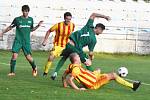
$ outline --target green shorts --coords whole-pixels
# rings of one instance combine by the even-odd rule
[[[61,56],[70,57],[68,56],[72,53],[78,53],[80,57],[82,63],[84,63],[88,57],[86,54],[87,53],[85,53],[81,50],[80,50],[74,46],[68,43],[67,43],[66,47],[63,51],[61,55]]]
[[[30,43],[22,43],[18,41],[15,40],[12,47],[12,52],[15,53],[19,53],[19,52],[21,48],[25,56],[29,54],[31,54],[31,48]]]

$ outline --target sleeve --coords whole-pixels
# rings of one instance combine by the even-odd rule
[[[52,32],[53,32],[53,31],[58,29],[58,24],[56,24],[50,28],[49,31]]]
[[[16,17],[11,24],[10,26],[13,28],[17,26],[16,22],[17,23],[16,21]]]
[[[96,41],[93,40],[88,46],[89,51],[93,51],[96,44]]]
[[[33,27],[34,23],[33,18],[32,17],[31,29],[33,29],[34,25]]]
[[[78,76],[80,73],[80,68],[78,67],[76,67],[74,68],[73,69],[71,74],[75,79],[77,75]]]
[[[89,19],[87,23],[86,24],[87,27],[93,27],[93,24],[94,20],[93,19]]]
[[[93,28],[94,27],[93,24],[94,20],[93,19],[89,19],[85,26],[81,29],[83,32],[84,33],[88,31],[90,29],[88,28]]]

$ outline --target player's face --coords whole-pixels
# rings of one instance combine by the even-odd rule
[[[95,31],[96,35],[102,34],[103,32],[103,31],[101,27],[97,27],[96,29],[95,27]]]
[[[67,26],[71,21],[71,18],[73,17],[70,16],[66,16],[64,20],[66,21],[64,21]]]
[[[28,17],[28,15],[29,11],[25,10],[23,11],[22,12],[24,17]]]

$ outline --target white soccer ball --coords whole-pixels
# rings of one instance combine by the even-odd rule
[[[126,77],[128,74],[128,69],[125,67],[120,67],[119,69],[118,67],[118,72],[119,76],[124,77]]]

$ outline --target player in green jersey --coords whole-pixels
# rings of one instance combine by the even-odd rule
[[[37,75],[37,67],[31,55],[30,37],[30,32],[35,31],[40,25],[41,27],[41,25],[43,21],[40,21],[37,26],[33,27],[33,18],[28,16],[28,14],[30,10],[29,6],[27,5],[23,5],[22,7],[22,11],[23,15],[15,18],[9,27],[8,27],[1,33],[0,34],[2,35],[7,32],[11,30],[12,28],[16,27],[16,32],[15,37],[12,48],[12,57],[10,63],[10,74],[9,72],[8,76],[14,76],[15,74],[15,70],[16,60],[18,56],[18,54],[21,48],[26,58],[31,65],[32,67],[32,75],[35,76]]]
[[[96,24],[95,28],[93,25],[94,20],[96,17],[99,18],[103,18],[109,21],[111,17],[100,14],[96,13],[92,13],[88,21],[84,27],[82,29],[71,34],[69,38],[70,40],[66,46],[66,47],[63,51],[61,55],[62,55],[62,57],[58,63],[53,75],[50,77],[54,80],[57,76],[57,74],[60,69],[63,65],[64,63],[71,53],[75,52],[79,54],[82,64],[83,63],[87,66],[86,68],[91,71],[92,71],[94,70],[90,67],[92,63],[92,59],[94,58],[93,52],[95,45],[97,41],[96,42],[96,37],[95,35],[103,34],[102,33],[105,28],[105,26],[104,25],[100,23]],[[89,58],[83,51],[83,47],[86,47],[84,46],[88,46],[89,52]]]

